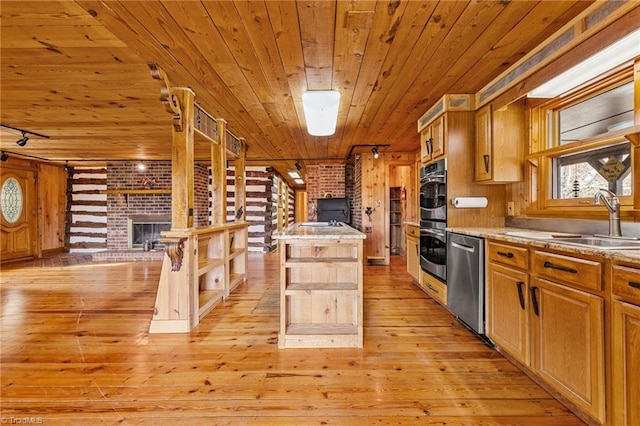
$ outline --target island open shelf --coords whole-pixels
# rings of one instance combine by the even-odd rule
[[[281,284],[280,299],[280,325],[278,345],[282,348],[339,347],[362,347],[363,343],[362,309],[363,273],[363,242],[365,235],[348,226],[321,226],[307,227],[300,224],[294,224],[278,235],[281,260],[280,280]]]

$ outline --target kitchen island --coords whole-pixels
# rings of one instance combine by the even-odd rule
[[[333,224],[325,222],[305,222],[292,225],[276,235],[279,242],[280,262],[280,326],[278,342],[279,348],[347,347],[363,347],[363,341],[363,241],[367,236],[343,223]]]

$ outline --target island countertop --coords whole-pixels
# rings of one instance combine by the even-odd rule
[[[285,229],[273,235],[275,239],[367,239],[365,234],[341,222],[336,226],[330,226],[325,222],[303,222],[290,225]]]

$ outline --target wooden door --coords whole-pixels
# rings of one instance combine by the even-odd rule
[[[535,370],[540,377],[597,420],[604,422],[605,418],[604,345],[604,311],[602,298],[588,293],[536,278],[531,288],[532,310],[535,316],[534,327],[534,360]]]
[[[503,350],[525,365],[530,365],[529,303],[529,277],[526,273],[501,266],[489,262],[488,272],[487,295],[487,335]]]
[[[1,175],[0,190],[1,222],[0,237],[1,257],[2,261],[28,257],[37,256],[37,223],[36,188],[35,180],[36,172],[32,170],[13,169],[3,165]]]
[[[407,237],[406,242],[407,249],[406,254],[406,259],[407,271],[411,276],[417,283],[419,280],[421,270],[419,256],[419,239],[417,238]],[[411,227],[414,229],[416,227]]]
[[[613,425],[640,425],[640,307],[617,301],[613,301],[613,370]]]
[[[422,163],[428,162],[431,158],[431,146],[430,148],[431,140],[431,127],[425,127],[420,133],[420,143],[421,151],[420,149]]]
[[[431,126],[431,159],[435,160],[445,155],[445,137],[446,116],[442,114]]]
[[[475,162],[475,180],[479,182],[491,180],[492,174],[492,126],[492,115],[491,106],[489,105],[479,110],[476,114],[476,139]]]

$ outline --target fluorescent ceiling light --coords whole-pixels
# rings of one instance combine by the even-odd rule
[[[304,184],[304,180],[302,179],[294,179],[294,182],[297,184]]]
[[[335,133],[340,97],[339,91],[309,91],[302,94],[302,100],[308,134],[315,136],[328,136]]]
[[[549,81],[528,93],[528,98],[553,98],[579,86],[588,81],[632,59],[640,54],[640,29],[623,38]]]
[[[295,179],[297,179],[301,178],[301,176],[297,170],[289,170],[288,172],[289,176]]]

